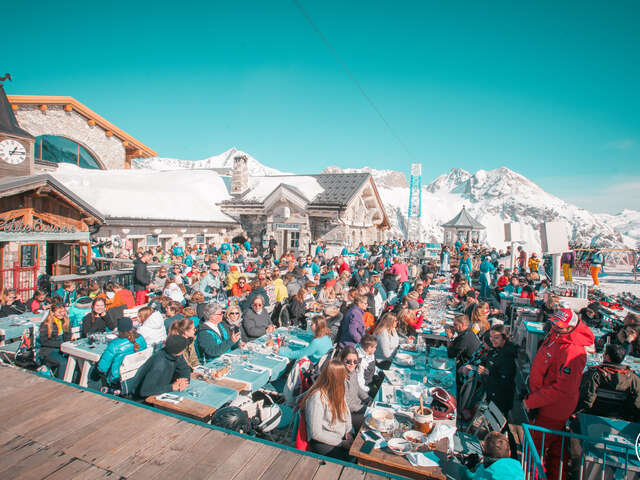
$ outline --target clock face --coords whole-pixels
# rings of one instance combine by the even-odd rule
[[[19,142],[15,140],[11,139],[7,139],[0,142],[0,158],[7,163],[15,165],[21,164],[26,158],[26,150],[24,146]]]

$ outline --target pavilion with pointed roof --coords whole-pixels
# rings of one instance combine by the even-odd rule
[[[478,243],[480,238],[481,231],[486,229],[486,227],[476,220],[466,209],[467,208],[463,206],[462,210],[451,220],[441,225],[444,230],[444,244],[451,246],[455,244],[456,240],[459,240],[464,243]]]

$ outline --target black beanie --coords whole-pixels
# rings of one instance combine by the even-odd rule
[[[187,347],[187,339],[180,335],[172,335],[167,338],[165,344],[165,349],[168,353],[172,355],[176,355],[184,351]]]
[[[127,332],[133,329],[133,323],[131,319],[131,318],[126,317],[122,317],[118,319],[117,324],[117,328],[119,332]]]

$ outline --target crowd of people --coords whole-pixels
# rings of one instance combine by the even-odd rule
[[[173,246],[169,252],[159,248],[138,253],[134,262],[132,290],[113,282],[76,289],[74,282],[66,282],[55,292],[38,291],[23,305],[12,290],[3,292],[0,316],[27,312],[48,312],[39,330],[40,361],[61,379],[68,359],[59,347],[63,342],[111,331],[117,333],[90,375],[96,387],[118,395],[123,389],[118,369],[125,355],[152,348],[152,356],[140,369],[126,389],[138,398],[185,389],[194,368],[286,325],[311,330],[314,339],[301,351],[283,347],[277,353],[294,361],[305,357],[319,367],[317,378],[296,401],[305,421],[302,429],[310,451],[345,459],[366,412],[400,344],[413,341],[430,313],[424,304],[435,284],[445,282],[451,294],[448,303],[456,312],[452,327],[446,329],[448,356],[456,361],[456,392],[493,402],[508,419],[516,401],[521,401],[533,424],[561,431],[577,412],[604,413],[597,391],[603,386],[626,394],[615,414],[632,421],[640,420],[640,381],[637,375],[621,365],[626,355],[640,356],[640,316],[631,312],[615,331],[597,340],[589,328],[597,324],[599,315],[597,302],[578,312],[565,308],[551,291],[539,258],[518,247],[513,270],[503,266],[512,253],[485,248],[470,248],[459,242],[451,249],[444,246],[439,259],[424,258],[422,245],[397,241],[358,246],[354,251],[343,250],[340,255],[328,256],[326,246],[320,243],[311,254],[296,257],[292,251],[275,258],[275,246],[260,253],[245,240],[201,247]],[[546,323],[547,335],[531,365],[528,391],[521,399],[515,395],[519,347],[513,343],[508,317],[500,308],[500,292],[526,299],[532,305],[540,305],[540,319]],[[548,472],[557,471],[559,450],[553,441],[546,442]],[[604,350],[603,364],[585,371],[586,353],[591,349]],[[469,421],[478,403],[469,401],[458,414],[459,421]],[[124,310],[139,306],[135,322],[124,316]],[[570,276],[571,259],[563,257],[563,270]],[[494,438],[490,443],[494,446],[502,443]]]

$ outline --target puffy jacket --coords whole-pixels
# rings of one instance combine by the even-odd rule
[[[276,278],[278,279],[274,280],[273,284],[275,288],[275,296],[276,302],[281,302],[285,299],[288,298],[288,292],[287,288],[284,284],[283,280],[280,278]]]
[[[147,268],[147,264],[139,259],[133,261],[134,267],[134,291],[141,291],[146,290],[147,286],[151,283],[151,276]]]
[[[536,354],[531,367],[529,382],[530,394],[526,401],[528,409],[539,409],[539,416],[555,420],[567,420],[575,409],[579,398],[579,388],[582,376],[586,363],[586,347],[594,343],[594,336],[590,329],[580,320],[575,329],[567,334],[560,334],[551,330]]]
[[[108,344],[106,349],[101,356],[97,366],[98,370],[102,373],[106,375],[107,381],[112,384],[117,382],[120,378],[119,369],[123,361],[125,356],[135,353],[134,344],[128,338],[120,337],[113,340]],[[134,341],[139,347],[138,351],[146,349],[147,345],[144,337],[138,335]]]
[[[206,362],[228,352],[235,343],[231,340],[231,334],[227,329],[226,325],[222,322],[217,325],[220,333],[213,331],[206,322],[200,322],[195,342],[198,357],[201,362]]]
[[[340,346],[354,346],[360,342],[360,340],[365,333],[365,327],[363,317],[364,312],[357,305],[353,305],[345,315],[340,330],[340,338],[339,340]]]
[[[138,328],[138,333],[144,337],[147,345],[154,345],[158,343],[162,343],[167,337],[166,330],[164,324],[164,320],[161,314],[157,311],[152,313],[150,317]]]
[[[532,272],[538,272],[539,265],[541,260],[535,257],[530,257],[528,264],[529,270]]]
[[[564,252],[561,257],[561,263],[564,264],[568,264],[572,268],[574,267],[575,257],[575,253],[574,251],[570,251],[568,252]]]
[[[390,272],[395,275],[399,275],[400,277],[400,282],[406,282],[408,279],[408,268],[406,264],[402,263],[396,263],[390,268]]]

